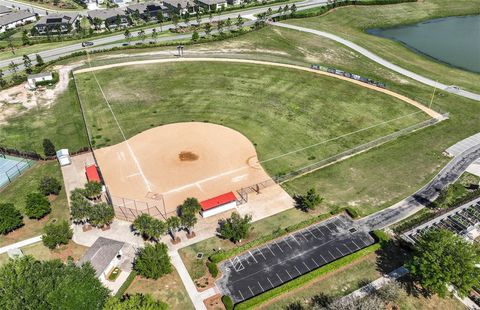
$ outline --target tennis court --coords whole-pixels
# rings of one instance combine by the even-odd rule
[[[24,158],[20,158],[7,155],[0,154],[0,189],[3,188],[9,184],[17,177],[20,175],[34,163],[33,161]]]

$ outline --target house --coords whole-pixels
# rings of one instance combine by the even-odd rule
[[[166,6],[164,6],[157,2],[144,2],[135,4],[128,6],[126,11],[130,14],[134,14],[136,12],[139,14],[142,19],[147,20],[156,20],[159,12],[163,12],[161,13],[165,16],[169,15],[168,14],[168,10]]]
[[[228,5],[239,5],[243,3],[243,1],[241,0],[227,0]]]
[[[54,34],[60,34],[69,33],[71,30],[76,28],[76,21],[79,20],[79,13],[62,13],[60,14],[51,14],[41,17],[35,25],[34,28],[39,35]]]
[[[124,7],[128,5],[128,3],[132,2],[132,0],[113,0],[111,1],[119,7]]]
[[[237,199],[233,192],[230,192],[225,194],[200,202],[201,208],[201,214],[204,218],[212,216],[235,208],[237,204]]]
[[[129,21],[128,18],[123,10],[118,8],[112,8],[114,9],[94,10],[88,11],[87,14],[90,21],[94,26],[98,24],[97,28],[105,28],[114,29],[118,27],[125,27],[129,25]]]
[[[0,16],[7,14],[12,12],[13,10],[5,6],[1,5],[0,6]]]
[[[95,271],[96,276],[103,282],[105,282],[112,271],[122,263],[123,250],[126,243],[102,237],[99,237],[78,262],[78,265],[81,266],[88,262],[91,264]]]
[[[199,6],[205,10],[206,11],[216,11],[227,7],[227,1],[225,0],[198,0]]]
[[[23,10],[19,10],[21,11],[16,11],[9,13],[4,14],[0,16],[0,33],[3,33],[8,30],[16,28],[17,26],[21,26],[26,24],[32,22],[36,21],[36,15],[27,11]]]
[[[27,83],[30,89],[35,89],[36,87],[37,82],[50,81],[54,80],[53,79],[53,76],[51,72],[46,72],[42,73],[29,75],[27,77]]]
[[[172,12],[181,15],[186,13],[187,12],[191,13],[195,12],[195,4],[193,0],[164,0],[163,4],[165,5],[168,11],[168,12]]]

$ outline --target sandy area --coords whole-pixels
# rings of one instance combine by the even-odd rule
[[[173,212],[182,201],[189,197],[195,197],[201,201],[230,191],[234,191],[270,179],[267,174],[259,165],[252,166],[248,163],[258,161],[255,148],[247,138],[238,132],[226,127],[209,123],[191,122],[166,125],[154,128],[141,133],[117,145],[95,150],[95,154],[104,178],[112,196],[117,197],[124,197],[154,204],[163,199],[166,213]],[[146,208],[137,203],[135,207],[139,209]]]
[[[67,88],[68,84],[70,71],[75,67],[73,64],[69,66],[62,66],[54,67],[52,71],[59,71],[59,82],[52,88],[40,87],[35,90],[31,90],[27,89],[27,84],[26,82],[16,86],[0,91],[0,124],[8,122],[8,118],[20,114],[33,108],[42,107],[46,107],[48,108],[52,106],[57,96]]]

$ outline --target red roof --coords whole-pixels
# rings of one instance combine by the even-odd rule
[[[201,207],[203,211],[205,211],[228,203],[236,200],[236,196],[232,193],[234,192],[230,192],[225,194],[200,202]]]
[[[100,183],[102,183],[101,182],[96,165],[92,165],[85,168],[86,176],[88,181],[94,181]]]

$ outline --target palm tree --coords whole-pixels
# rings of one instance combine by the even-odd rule
[[[153,29],[152,30],[152,38],[154,39],[155,43],[157,42],[157,38],[158,34],[155,28]]]
[[[169,232],[171,236],[173,241],[176,241],[176,233],[181,224],[181,221],[179,217],[173,216],[169,218],[168,218],[166,222],[166,225]]]
[[[160,25],[160,32],[162,32],[162,24],[164,21],[164,16],[162,12],[160,11],[158,11],[157,16],[157,20]]]
[[[130,44],[131,34],[129,30],[127,28],[124,33],[124,35],[129,44]]]
[[[146,37],[145,32],[143,29],[139,31],[138,35],[140,38],[143,44]]]
[[[166,229],[165,223],[149,215],[144,213],[137,217],[133,223],[133,229],[141,235],[147,240],[157,240],[165,233]]]

